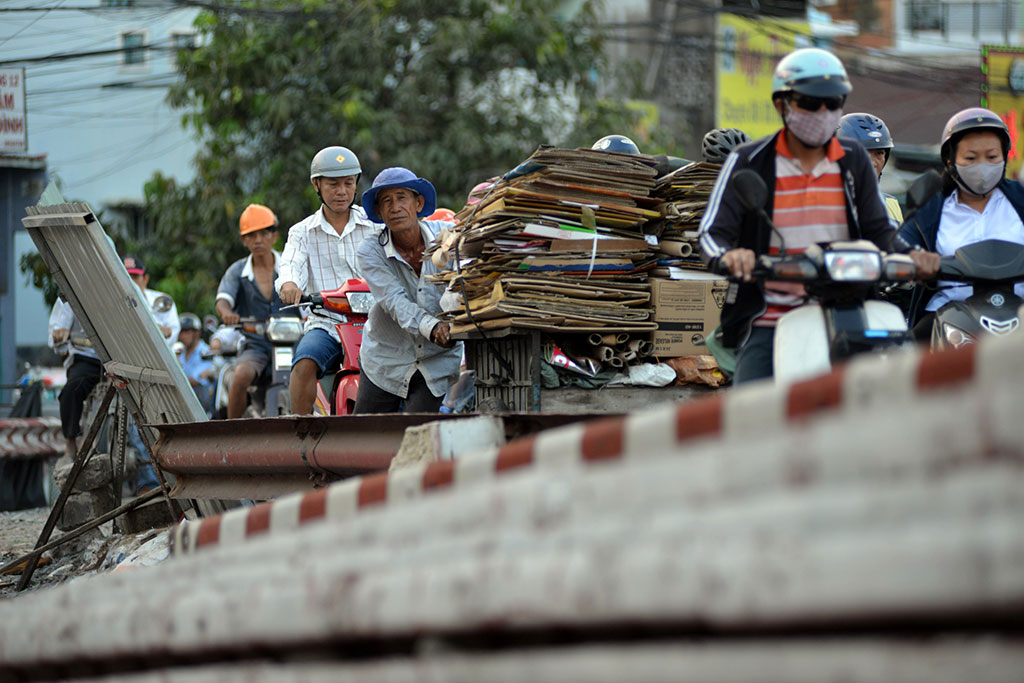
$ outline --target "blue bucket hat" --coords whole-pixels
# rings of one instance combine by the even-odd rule
[[[379,190],[392,187],[403,187],[411,190],[424,197],[424,205],[417,215],[420,219],[435,212],[436,206],[436,190],[429,181],[418,177],[408,169],[401,167],[391,167],[383,170],[376,176],[371,187],[362,194],[362,205],[369,219],[376,223],[384,223],[375,210],[376,195]]]

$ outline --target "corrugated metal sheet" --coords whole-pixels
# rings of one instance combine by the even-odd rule
[[[84,328],[106,368],[124,379],[125,389],[121,395],[146,424],[192,422],[206,419],[201,406],[190,387],[185,374],[161,334],[143,295],[131,280],[110,240],[86,204],[71,203],[29,207],[27,217],[22,219],[37,248]]]

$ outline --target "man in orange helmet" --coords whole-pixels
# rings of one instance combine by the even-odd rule
[[[241,240],[250,252],[249,256],[233,263],[225,273],[219,285],[216,303],[217,313],[225,324],[237,324],[242,316],[265,320],[277,313],[283,304],[274,288],[280,254],[272,249],[277,237],[278,219],[268,207],[258,204],[250,204],[243,212],[239,220]],[[246,338],[244,350],[237,359],[228,395],[227,419],[240,418],[246,408],[247,389],[268,367],[272,359],[272,347],[262,336],[243,331]]]

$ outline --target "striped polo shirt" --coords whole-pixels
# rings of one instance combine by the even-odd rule
[[[795,254],[818,242],[830,242],[849,238],[844,192],[841,171],[838,161],[845,153],[835,136],[827,143],[825,156],[808,174],[789,150],[784,132],[777,137],[775,166],[776,176],[774,206],[772,220],[784,239],[787,253]],[[752,324],[764,327],[773,327],[780,316],[803,303],[806,293],[802,283],[767,281],[765,285],[766,312]],[[780,245],[779,238],[773,231],[770,242],[769,254],[778,254]]]

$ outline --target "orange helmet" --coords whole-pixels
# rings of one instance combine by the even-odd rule
[[[424,220],[454,222],[455,220],[455,213],[453,210],[445,208],[437,208],[433,213],[425,218]]]
[[[247,206],[242,213],[239,221],[240,229],[240,235],[244,235],[268,228],[276,228],[278,225],[278,221],[273,211],[266,206],[254,203]]]

